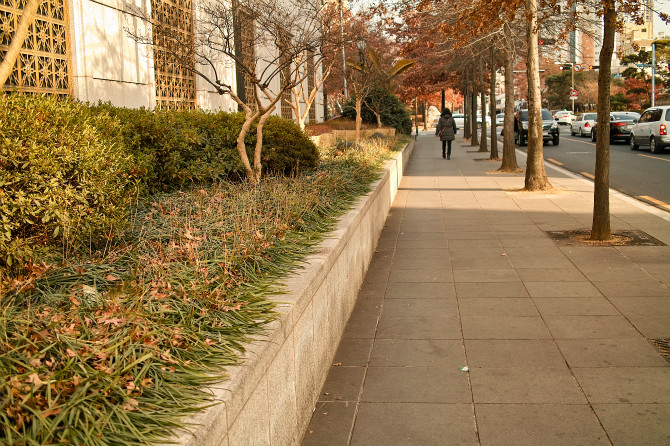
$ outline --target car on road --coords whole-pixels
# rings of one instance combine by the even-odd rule
[[[637,120],[635,116],[622,113],[612,112],[610,115],[610,143],[617,141],[622,141],[629,144],[630,136],[630,131],[632,127]],[[595,142],[597,139],[597,133],[598,125],[596,122],[591,128],[591,140]]]
[[[630,146],[631,150],[637,150],[642,147],[648,147],[652,153],[662,153],[665,147],[670,146],[670,136],[668,132],[670,125],[670,106],[659,106],[649,108],[643,112],[638,121],[634,124],[630,130]]]
[[[590,136],[592,126],[594,125],[597,119],[597,113],[582,113],[571,126],[571,135],[573,136],[578,135],[582,137]]]
[[[528,139],[528,109],[520,109],[515,113],[514,120],[514,138],[515,144],[521,146],[525,145]],[[542,132],[543,142],[551,141],[554,146],[559,145],[559,130],[558,125],[551,114],[547,109],[542,109]]]
[[[500,126],[504,125],[504,113],[498,113],[496,116],[496,126]]]
[[[558,124],[568,125],[572,125],[575,120],[576,120],[576,116],[571,112],[566,110],[556,112],[553,116]]]
[[[465,115],[461,113],[453,113],[452,116],[456,124],[457,129],[463,129],[464,127],[464,123]]]
[[[481,128],[482,122],[481,112],[477,112],[476,119],[478,129],[479,128]],[[486,126],[489,127],[491,124],[491,119],[489,115],[487,114],[485,117],[486,122]]]

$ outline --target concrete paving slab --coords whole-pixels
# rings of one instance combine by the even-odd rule
[[[524,284],[531,297],[535,298],[556,297],[598,297],[602,296],[598,289],[589,282],[534,282],[524,281]]]
[[[425,317],[384,317],[380,318],[376,336],[377,339],[450,339],[461,340],[460,320],[456,317]]]
[[[321,401],[348,401],[353,402],[357,401],[362,387],[363,381],[366,371],[366,367],[355,367],[333,366],[330,370],[318,399]]]
[[[555,339],[581,339],[586,338],[595,339],[638,338],[639,334],[631,324],[622,316],[561,316],[555,315],[543,317],[547,326]]]
[[[316,406],[311,420],[301,444],[304,446],[338,446],[347,445],[353,424],[357,404],[348,402],[319,402]]]
[[[357,339],[343,338],[340,343],[333,359],[333,363],[339,363],[343,366],[353,366],[364,367],[367,365],[371,352],[373,340],[371,339]]]
[[[610,445],[608,438],[588,405],[522,404],[487,404],[477,406],[477,422],[481,445],[557,446],[574,445],[590,446],[594,445]]]
[[[519,277],[515,270],[507,268],[502,269],[458,269],[453,271],[454,279],[455,282],[519,282]]]
[[[391,270],[396,273],[400,270],[406,270],[439,269],[450,270],[450,259],[448,258],[441,259],[427,258],[418,259],[408,258],[396,258],[390,265]]]
[[[587,279],[576,267],[560,268],[540,268],[533,267],[529,268],[516,268],[516,272],[523,282],[574,282],[587,281]]]
[[[501,283],[479,282],[461,282],[455,284],[457,296],[460,298],[469,297],[490,297],[494,298],[509,297],[530,297],[522,283],[519,281],[517,282],[505,282]]]
[[[597,368],[576,368],[572,370],[591,404],[614,404],[618,403],[655,404],[670,404],[670,367],[619,367]]]
[[[395,283],[389,286],[385,295],[386,299],[390,299],[441,298],[451,298],[455,297],[455,289],[453,283]]]
[[[654,339],[655,338],[670,339],[670,315],[666,314],[658,314],[654,315],[626,315],[635,328],[641,332],[646,338]]]
[[[565,360],[555,343],[551,340],[494,340],[465,340],[465,346],[468,360],[468,364],[471,369],[478,368],[517,368],[521,369],[538,368],[566,368]]]
[[[607,299],[620,311],[626,316],[633,315],[643,315],[670,314],[670,298],[662,296],[643,297],[639,296],[628,296],[620,297],[614,296]]]
[[[593,316],[597,315],[616,316],[620,314],[618,310],[604,297],[568,297],[566,298],[544,298],[534,299],[534,304],[542,316]]]
[[[560,339],[556,341],[570,367],[666,367],[670,365],[649,342],[639,336],[635,338],[603,339]]]
[[[422,316],[439,317],[458,317],[458,308],[455,299],[425,299],[417,298],[415,299],[386,299],[381,314],[384,317],[418,317]]]
[[[546,368],[507,367],[503,368],[471,368],[470,377],[474,401],[475,405],[480,404],[585,404],[586,402],[574,378],[567,367],[553,368]]]
[[[451,271],[438,265],[434,265],[432,269],[393,269],[388,279],[389,286],[393,286],[394,283],[438,283],[453,282],[453,276]]]
[[[381,367],[408,367],[412,366],[435,367],[444,367],[459,368],[465,364],[465,359],[462,342],[458,340],[417,340],[377,339],[374,344],[370,361],[370,366]]]
[[[434,239],[422,240],[409,240],[403,239],[399,240],[395,240],[395,247],[399,249],[407,249],[418,248],[422,249],[429,248],[448,248],[449,242],[445,239]]]
[[[446,440],[453,444],[466,445],[477,445],[472,408],[470,404],[395,403],[360,403],[350,445],[355,446],[386,445],[407,446],[443,446]]]
[[[615,281],[593,281],[594,285],[607,297],[631,296],[643,296],[647,297],[654,296],[661,296],[670,297],[670,287],[669,287],[650,277],[643,281],[624,281],[618,280],[624,277],[630,277],[621,272]]]
[[[449,249],[431,248],[410,248],[408,249],[396,249],[394,259],[449,259]]]
[[[361,398],[362,402],[416,403],[420,402],[431,403],[457,403],[468,404],[471,400],[467,374],[455,368],[448,369],[440,367],[370,367],[365,382],[365,387]]]
[[[656,446],[670,443],[670,405],[664,404],[615,404],[601,405],[594,405],[595,412],[615,445],[630,446]]]
[[[550,334],[545,325],[540,317],[518,317],[496,316],[466,316],[462,315],[461,320],[464,339],[550,339]]]
[[[486,298],[459,298],[458,305],[462,316],[539,316],[538,312],[532,300],[528,298],[498,298],[488,297]]]

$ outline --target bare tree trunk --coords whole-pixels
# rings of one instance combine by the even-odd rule
[[[362,109],[362,98],[360,98],[360,95],[357,95],[355,105],[356,112],[355,127],[355,142],[359,144],[360,138],[360,133],[362,121],[362,115],[361,117]]]
[[[377,128],[382,128],[381,115],[381,113],[376,113],[375,111],[375,114],[377,122]]]
[[[610,151],[609,143],[610,133],[609,123],[610,111],[610,90],[611,60],[613,51],[616,26],[616,13],[614,0],[604,1],[604,34],[602,48],[600,54],[600,69],[598,77],[598,102],[597,109],[599,125],[597,130],[595,175],[594,186],[594,201],[591,240],[605,241],[611,238],[609,203],[609,185]]]
[[[495,89],[496,79],[496,64],[495,49],[492,44],[490,52],[491,52],[490,63],[490,77],[489,88],[490,100],[489,104],[490,109],[491,129],[490,135],[491,137],[491,147],[490,160],[499,160],[497,135],[496,116],[496,93]]]
[[[4,86],[12,71],[29,30],[30,26],[34,21],[41,0],[28,0],[22,12],[20,19],[9,46],[0,65],[0,87]]]
[[[471,82],[472,90],[470,96],[471,101],[470,104],[470,112],[471,140],[471,146],[475,147],[479,145],[477,130],[476,116],[477,106],[476,76],[477,72],[475,67],[473,65],[472,72]]]
[[[487,146],[486,123],[486,96],[484,82],[484,69],[483,60],[481,56],[478,57],[479,85],[480,96],[481,110],[481,129],[480,146],[478,152],[488,152]]]
[[[541,95],[540,88],[538,44],[539,35],[537,10],[538,6],[538,0],[525,0],[527,25],[527,43],[528,47],[527,58],[528,103],[528,137],[527,160],[525,179],[525,189],[529,191],[550,190],[551,186],[546,175],[543,156],[542,117]]]
[[[467,68],[464,77],[464,88],[463,92],[464,98],[464,112],[465,116],[464,121],[464,139],[471,139],[470,114],[470,108],[469,87],[469,83],[468,79]]]
[[[251,128],[253,122],[261,113],[258,111],[254,113],[249,110],[245,115],[245,121],[239,134],[236,141],[237,143],[237,150],[245,170],[248,181],[255,184],[256,182],[255,172],[251,165],[246,151],[245,138]]]
[[[514,60],[511,30],[508,23],[504,25],[505,43],[504,58],[505,80],[505,100],[503,150],[503,159],[502,164],[499,170],[506,172],[517,172],[521,170],[518,165],[516,157],[516,152],[513,133],[514,125],[514,75],[513,70]]]
[[[424,124],[424,131],[428,130],[427,123],[427,117],[428,107],[428,103],[426,99],[424,99],[424,112],[423,116]]]

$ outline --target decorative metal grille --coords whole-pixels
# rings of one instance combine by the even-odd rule
[[[196,102],[195,71],[195,61],[193,53],[193,8],[191,0],[151,0],[153,26],[155,78],[156,90],[156,106],[159,108],[176,109],[195,108]]]
[[[255,53],[255,34],[253,17],[248,12],[241,10],[240,16],[242,60],[247,69],[244,72],[245,104],[251,108],[254,112],[257,111],[256,94],[255,85],[251,82],[251,78],[247,71],[255,71],[256,54]]]
[[[315,71],[314,54],[310,53],[308,56],[307,66],[308,74],[307,80],[308,86],[308,94],[309,96],[315,87]],[[308,118],[310,123],[316,123],[316,108],[315,101],[316,103],[316,98],[310,105],[308,114]]]
[[[290,60],[285,51],[280,50],[280,56],[279,60],[280,66],[280,81],[282,88],[288,83],[290,82],[289,75],[290,77]],[[281,109],[281,118],[292,119],[293,117],[292,109],[290,105],[292,98],[291,90],[286,90],[282,92]]]
[[[36,17],[30,28],[12,72],[2,90],[61,95],[71,95],[70,68],[70,59],[68,45],[68,23],[67,10],[63,0],[43,0],[38,9]],[[4,58],[20,19],[25,5],[25,0],[0,0],[0,58]]]

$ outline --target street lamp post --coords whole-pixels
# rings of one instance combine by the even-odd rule
[[[655,68],[656,62],[655,46],[656,41],[652,41],[651,46],[652,44],[652,60],[651,75],[652,73],[651,82],[651,107],[655,107],[655,72],[656,72]]]

